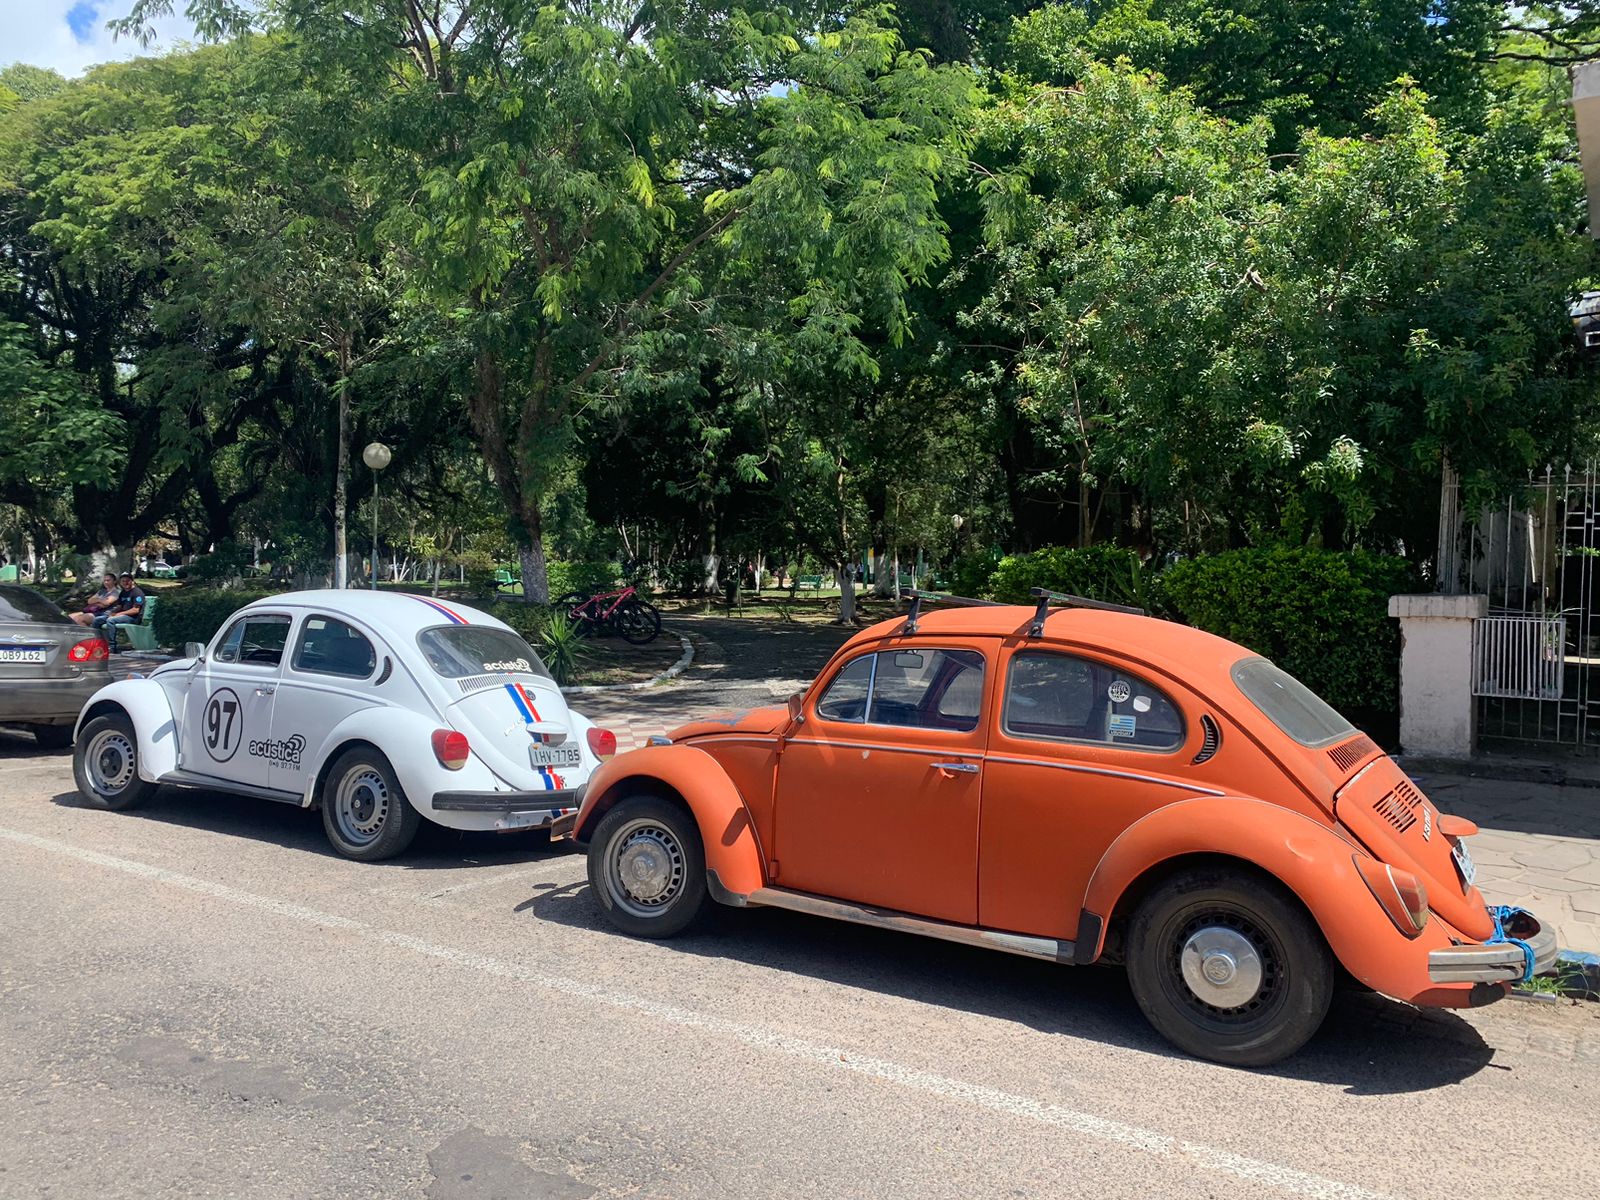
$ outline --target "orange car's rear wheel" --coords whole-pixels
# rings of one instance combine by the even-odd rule
[[[662,938],[681,932],[702,915],[708,900],[704,852],[695,820],[678,805],[651,795],[621,799],[602,819],[588,847],[588,873],[590,884],[608,919],[622,931],[635,936]]]
[[[1201,868],[1172,877],[1149,895],[1136,912],[1130,925],[1127,959],[1131,987],[1148,1020],[1169,1040],[1192,1054],[1234,1066],[1266,1066],[1297,1052],[1320,1026],[1331,1000],[1334,977],[1332,958],[1319,930],[1298,902],[1274,882],[1248,874]]]

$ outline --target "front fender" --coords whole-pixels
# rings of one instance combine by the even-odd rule
[[[714,871],[723,889],[744,896],[765,885],[761,853],[750,816],[740,793],[716,760],[696,747],[681,745],[643,747],[623,754],[604,764],[593,776],[574,825],[576,840],[586,843],[609,808],[629,793],[630,787],[659,794],[662,784],[682,798],[693,814],[701,834],[708,871]]]
[[[130,679],[112,683],[96,692],[80,713],[74,735],[75,742],[86,723],[110,710],[121,710],[131,721],[136,737],[138,774],[144,781],[153,782],[177,768],[179,738],[178,723],[165,689],[152,679]]]
[[[436,792],[449,790],[490,791],[506,787],[474,753],[460,770],[451,770],[440,764],[431,749],[431,734],[441,726],[438,720],[398,706],[375,705],[350,715],[325,736],[307,762],[314,765],[303,781],[302,805],[309,806],[315,802],[323,775],[331,759],[345,746],[360,741],[371,744],[386,756],[411,804],[425,815],[433,815],[432,798]]]
[[[1322,932],[1335,956],[1356,979],[1373,989],[1404,1000],[1423,999],[1432,1004],[1451,1004],[1428,978],[1428,951],[1450,944],[1450,929],[1434,918],[1415,939],[1405,937],[1382,910],[1355,869],[1353,855],[1364,852],[1307,816],[1257,799],[1224,796],[1183,800],[1156,810],[1131,825],[1106,851],[1090,880],[1083,903],[1086,912],[1108,919],[1133,883],[1153,867],[1190,855],[1219,855],[1249,862],[1279,881],[1299,898]],[[1105,919],[1091,957],[1098,958],[1104,947]],[[1471,987],[1460,985],[1463,1005]]]

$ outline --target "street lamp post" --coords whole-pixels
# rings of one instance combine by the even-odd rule
[[[390,449],[382,443],[374,442],[367,445],[362,452],[362,459],[372,472],[374,497],[371,580],[371,588],[376,591],[377,585],[379,552],[378,547],[378,474],[391,463],[392,455]]]

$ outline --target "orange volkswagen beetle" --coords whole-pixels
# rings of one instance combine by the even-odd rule
[[[1374,990],[1421,1006],[1474,1007],[1502,998],[1511,984],[1554,963],[1555,936],[1527,912],[1486,908],[1464,841],[1477,827],[1441,813],[1377,746],[1294,678],[1243,647],[1192,628],[1073,597],[1040,592],[1038,608],[968,602],[924,612],[924,601],[957,599],[915,594],[908,614],[858,633],[835,654],[811,687],[787,705],[692,723],[597,770],[571,828],[588,851],[588,878],[607,918],[627,934],[661,938],[684,930],[708,904],[779,907],[1071,964],[1124,963],[1140,1007],[1158,1030],[1183,1050],[1230,1065],[1265,1066],[1296,1052],[1323,1022],[1339,968]]]

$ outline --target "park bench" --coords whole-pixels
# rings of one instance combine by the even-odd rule
[[[135,625],[121,624],[108,626],[120,635],[125,635],[130,649],[145,651],[153,651],[157,649],[154,627],[154,614],[159,602],[155,597],[147,595],[140,624]]]
[[[821,589],[824,578],[822,575],[804,575],[797,578],[797,587],[801,589]]]
[[[494,583],[497,590],[511,590],[520,584],[520,580],[514,576],[511,571],[502,568],[496,570],[494,576]]]

